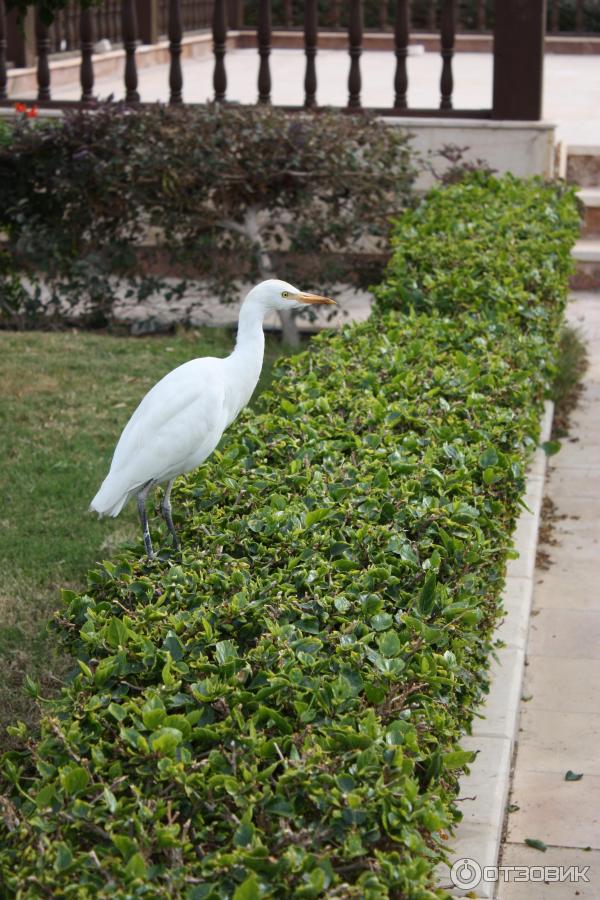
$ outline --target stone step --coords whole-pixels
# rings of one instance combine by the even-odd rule
[[[584,217],[582,225],[582,236],[586,238],[600,237],[600,187],[588,187],[580,190],[577,195],[583,205],[584,211]]]
[[[571,145],[566,148],[566,179],[571,183],[577,184],[583,188],[594,188],[600,186],[600,147],[591,145]]]
[[[570,287],[574,290],[592,290],[600,288],[600,238],[583,237],[581,240],[577,241],[572,251],[572,255],[576,263],[576,270],[570,280]]]

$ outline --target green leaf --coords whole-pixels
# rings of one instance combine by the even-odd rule
[[[317,508],[306,512],[305,517],[305,525],[307,528],[314,524],[318,523],[324,519],[330,514],[331,510],[326,508]]]
[[[385,657],[394,657],[400,652],[402,645],[398,634],[394,631],[387,631],[380,636],[378,643],[380,653]]]
[[[495,449],[489,448],[480,455],[478,460],[479,466],[483,469],[485,469],[496,466],[498,462],[498,455]]]
[[[254,839],[255,829],[251,823],[242,823],[236,830],[233,837],[233,842],[236,847],[245,847],[250,845]]]
[[[233,896],[233,900],[260,900],[261,894],[258,884],[256,880],[256,876],[252,874],[241,884],[235,889]]]
[[[176,749],[183,739],[183,734],[179,729],[167,727],[159,729],[152,734],[149,739],[151,747],[156,753],[166,756],[172,756]]]
[[[145,879],[147,875],[147,866],[145,861],[139,852],[135,852],[130,858],[125,868],[125,875],[130,878],[135,879]]]
[[[550,440],[542,443],[541,446],[544,452],[548,457],[556,454],[561,450],[561,445],[559,441]]]
[[[443,760],[444,764],[447,769],[457,769],[462,768],[473,761],[476,755],[475,752],[471,751],[458,750],[443,754]]]
[[[219,664],[223,666],[233,661],[237,658],[237,648],[234,642],[230,640],[225,640],[217,643],[215,649],[215,655]]]
[[[529,846],[540,851],[545,852],[547,849],[547,844],[542,841],[538,839],[532,838],[525,838],[525,843]]]
[[[66,767],[60,770],[60,780],[63,788],[67,794],[74,795],[84,790],[87,786],[89,782],[89,776],[87,770],[80,766]]]
[[[116,648],[127,644],[129,637],[129,631],[120,618],[113,617],[105,627],[105,636],[108,644],[112,647]]]
[[[104,800],[110,812],[114,814],[116,810],[117,806],[117,801],[115,796],[110,789],[105,786],[103,789],[103,794]]]
[[[423,615],[429,615],[433,609],[435,603],[436,595],[437,577],[435,573],[430,573],[427,577],[422,588],[419,598],[418,605],[419,612]]]
[[[65,843],[61,842],[56,845],[56,855],[53,868],[58,873],[64,872],[72,866],[74,861],[72,851]]]
[[[583,773],[576,773],[571,770],[568,770],[565,775],[565,781],[580,781],[583,777]]]

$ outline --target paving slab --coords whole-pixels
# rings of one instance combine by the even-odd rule
[[[537,614],[532,620],[528,648],[528,658],[536,656],[558,656],[562,658],[568,657],[576,659],[582,658],[600,660],[600,610],[596,609],[581,610],[570,608],[546,608],[537,609]]]
[[[578,900],[598,900],[600,896],[600,851],[589,851],[560,847],[551,847],[544,853],[527,846],[510,844],[505,845],[502,861],[503,866],[523,866],[534,867],[529,874],[537,880],[515,881],[516,872],[506,873],[510,881],[500,883],[497,896],[498,900]],[[571,877],[578,880],[557,881],[560,872],[550,872],[546,878],[538,871],[540,866],[547,867],[562,867],[567,870],[571,867],[577,867],[589,880],[580,879],[573,871]]]
[[[596,610],[598,606],[598,596],[600,592],[600,580],[597,569],[593,564],[588,561],[588,566],[583,566],[580,560],[576,560],[577,574],[575,575],[573,569],[574,559],[557,562],[553,562],[549,570],[536,573],[535,586],[543,587],[543,591],[539,591],[536,598],[536,609],[551,608],[560,608],[584,610],[589,609]]]
[[[541,656],[531,656],[528,660],[525,672],[524,696],[534,698],[536,708],[542,710],[560,710],[593,714],[600,712],[600,706],[598,694],[600,683],[600,660],[590,659],[575,659],[567,657]]]
[[[553,772],[564,775],[568,770],[578,773],[583,773],[585,778],[590,775],[600,776],[600,755],[598,751],[600,744],[600,713],[595,714],[572,712],[565,710],[542,710],[531,702],[523,703],[521,711],[518,751],[518,763],[526,770]]]
[[[600,850],[600,776],[585,774],[580,781],[565,781],[563,773],[524,769],[518,760],[514,775],[511,794],[511,802],[519,806],[519,810],[508,817],[507,841],[514,843],[524,843],[526,839],[540,839],[546,844],[564,847],[582,848],[588,846]]]

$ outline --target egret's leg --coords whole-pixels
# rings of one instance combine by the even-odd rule
[[[149,481],[141,488],[137,495],[137,499],[138,511],[142,528],[144,542],[148,558],[153,560],[154,554],[149,528],[145,504],[148,495],[155,482]]]
[[[161,512],[169,530],[173,538],[173,545],[175,550],[179,551],[180,547],[176,531],[172,520],[170,496],[174,480],[172,478],[168,483],[165,490],[161,506]]]

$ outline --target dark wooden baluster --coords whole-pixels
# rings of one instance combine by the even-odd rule
[[[550,29],[552,33],[558,32],[558,28],[559,24],[558,20],[559,8],[559,0],[550,0],[551,6]]]
[[[80,32],[81,54],[80,79],[82,89],[81,102],[88,102],[93,100],[94,73],[92,59],[94,38],[93,21],[93,14],[90,8],[82,8],[80,14]]]
[[[348,108],[361,108],[360,94],[362,85],[360,67],[360,58],[362,51],[363,21],[363,5],[362,0],[351,0],[350,4],[348,33],[349,39],[349,53],[351,61],[348,82],[349,97],[348,102]]]
[[[169,0],[168,13],[168,30],[170,61],[169,77],[170,93],[170,104],[177,104],[182,102],[182,93],[183,79],[181,63],[182,41],[182,20],[180,0]]]
[[[4,0],[0,0],[0,100],[7,100],[7,74],[6,59],[7,37],[7,32],[5,10]]]
[[[270,72],[269,59],[271,48],[271,5],[270,0],[260,0],[259,5],[258,32],[258,47],[260,58],[260,62],[258,80],[258,88],[259,92],[258,101],[260,103],[266,104],[270,103],[271,86],[271,76]]]
[[[409,0],[397,0],[396,7],[395,30],[395,44],[396,68],[394,84],[395,90],[394,108],[403,110],[407,109],[407,89],[408,85],[407,62],[409,35]]]
[[[441,24],[441,43],[442,71],[440,84],[441,96],[440,109],[452,109],[453,78],[452,69],[452,60],[454,52],[455,26],[456,0],[443,0]]]
[[[583,0],[576,0],[575,21],[575,31],[581,33],[584,29],[584,11],[583,7],[584,5]]]
[[[315,60],[317,52],[318,30],[318,19],[317,0],[306,0],[304,10],[304,37],[306,61],[306,67],[304,83],[305,96],[305,100],[304,104],[306,108],[312,108],[316,106],[316,90],[317,86],[316,67]]]
[[[37,67],[38,101],[51,100],[50,85],[50,72],[48,58],[50,43],[49,33],[47,27],[42,23],[38,12],[36,10],[36,21],[35,25],[36,37]]]
[[[137,66],[135,58],[137,29],[137,22],[135,0],[122,0],[122,29],[123,43],[126,55],[125,70],[125,86],[126,90],[125,101],[129,103],[139,102]]]
[[[214,98],[216,102],[224,101],[226,97],[227,78],[225,64],[224,60],[226,51],[227,27],[227,21],[225,0],[215,0],[213,12],[213,43],[215,62],[213,80],[214,90],[215,94]]]

